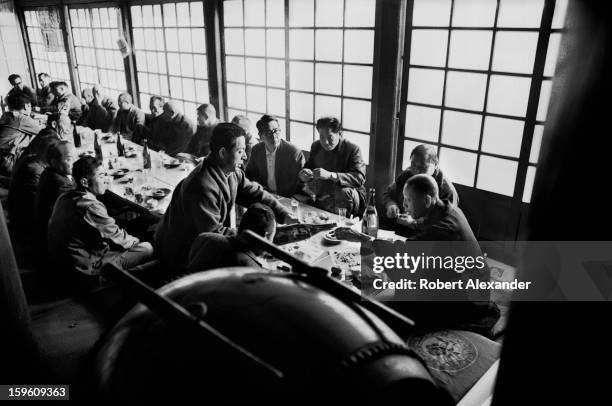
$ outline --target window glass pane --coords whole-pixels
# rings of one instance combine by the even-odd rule
[[[312,91],[313,89],[313,63],[303,62],[290,62],[290,88],[295,90]]]
[[[410,156],[414,148],[418,146],[419,145],[426,145],[434,147],[437,152],[438,148],[437,145],[434,145],[425,143],[417,142],[409,140],[405,140],[404,142],[403,157],[402,164],[402,168],[408,168],[410,165]]]
[[[245,89],[245,85],[239,85],[228,83],[227,84],[228,105],[235,108],[242,109],[246,109]]]
[[[496,7],[496,0],[454,0],[452,25],[459,27],[492,27],[494,23]]]
[[[168,61],[169,73],[172,75],[179,75],[181,74],[181,70],[179,54],[173,53],[169,53],[168,56]]]
[[[342,61],[342,30],[316,30],[316,59],[324,61],[334,61],[338,62]]]
[[[170,89],[171,95],[174,99],[175,98],[181,99],[183,96],[181,79],[178,77],[174,77],[172,76],[169,78],[170,82]]]
[[[497,24],[499,27],[522,28],[540,28],[542,13],[544,5],[544,0],[501,0]]]
[[[544,71],[544,76],[553,76],[556,66],[559,54],[559,50],[561,37],[561,34],[557,33],[551,33],[549,39],[548,50],[547,50],[545,66]]]
[[[484,74],[458,72],[448,72],[445,97],[445,105],[451,107],[460,108],[478,111],[483,111],[487,76]]]
[[[268,68],[267,75],[268,86],[285,87],[285,66],[284,61],[272,60],[268,60],[267,63]]]
[[[375,11],[375,0],[352,0],[344,2],[346,6],[345,19],[345,27],[374,27]]]
[[[410,68],[409,72],[408,89],[408,101],[417,102],[437,105],[441,105],[444,79],[444,71],[423,69],[414,68]]]
[[[163,26],[162,12],[161,5],[155,5],[153,6],[154,18],[154,26],[159,27]]]
[[[478,149],[480,134],[482,116],[478,115],[451,111],[445,111],[443,118],[442,142],[446,144],[474,150]]]
[[[343,114],[342,121],[343,127],[349,130],[360,131],[370,133],[370,126],[371,104],[370,102],[356,100],[344,99],[343,102]]]
[[[245,18],[245,26],[265,26],[265,13],[264,0],[249,0],[244,3],[245,10],[244,14]]]
[[[538,163],[543,135],[544,127],[543,125],[535,125],[531,148],[529,162],[534,164]]]
[[[520,153],[522,139],[524,127],[524,121],[506,119],[495,117],[486,117],[483,136],[482,151],[500,155],[518,158]]]
[[[224,24],[226,27],[235,26],[243,26],[242,0],[230,0],[228,1],[223,1],[223,10]]]
[[[418,106],[408,105],[406,110],[405,131],[405,137],[407,137],[436,142],[438,142],[440,121],[440,109],[429,108]]]
[[[243,31],[240,29],[224,29],[225,41],[225,50],[226,54],[244,54],[244,44]]]
[[[536,172],[536,168],[530,165],[527,169],[526,177],[523,196],[522,201],[526,203],[530,203],[532,195],[533,188],[535,177]]]
[[[310,94],[299,93],[295,92],[290,92],[290,114],[291,118],[298,120],[309,122],[313,122],[313,96]]]
[[[261,56],[265,56],[265,29],[245,29],[245,54],[248,55]]]
[[[141,7],[139,6],[132,6],[131,9],[132,23],[133,27],[138,27],[142,26],[142,18]],[[75,11],[71,10],[71,13]]]
[[[265,60],[258,58],[246,58],[245,64],[246,74],[246,83],[253,84],[266,85],[266,77]]]
[[[268,113],[279,116],[285,116],[286,112],[285,103],[285,93],[283,90],[273,89],[267,89],[268,99]]]
[[[494,113],[523,117],[525,116],[528,102],[529,92],[531,82],[531,78],[525,78],[497,75],[491,75],[489,89],[487,111]]]
[[[549,106],[550,99],[551,95],[552,85],[552,80],[544,80],[542,84],[540,92],[540,96],[538,105],[537,118],[538,121],[544,121],[546,118]]]
[[[266,89],[262,87],[246,86],[247,105],[247,109],[251,111],[255,111],[264,114],[266,111]]]
[[[344,61],[350,63],[372,63],[373,57],[374,35],[374,30],[351,30],[345,32],[345,36]]]
[[[191,52],[192,50],[191,37],[191,29],[182,28],[178,30],[179,40],[179,50],[183,52]]]
[[[518,32],[498,32],[496,37],[495,48],[493,58],[493,70],[507,72],[532,74],[533,70],[537,45],[538,33]]]
[[[285,17],[284,6],[284,0],[266,0],[267,26],[284,26]]]
[[[167,3],[163,5],[163,9],[164,21],[165,26],[176,26],[176,11],[174,3]]]
[[[267,56],[272,57],[276,57],[283,58],[285,55],[285,41],[284,30],[275,29],[273,30],[267,30]]]
[[[477,157],[476,153],[470,153],[450,148],[441,147],[439,152],[440,166],[444,172],[453,183],[457,183],[472,187],[474,183],[475,170]]]
[[[446,53],[448,37],[448,30],[413,30],[412,33],[410,55],[410,63],[416,65],[424,65],[444,67],[446,63]]]
[[[448,26],[449,24],[451,5],[451,0],[414,0],[413,19],[413,26]]]
[[[291,121],[290,124],[290,130],[291,136],[290,141],[296,146],[304,151],[309,151],[314,140],[313,125],[304,124]]]
[[[324,116],[332,116],[336,117],[340,119],[341,115],[341,98],[338,97],[322,96],[317,95],[315,98],[315,112],[314,119],[315,121]]]
[[[195,86],[195,81],[192,79],[187,78],[183,78],[182,80],[183,86],[183,95],[184,99],[192,101],[196,101]]]
[[[299,30],[290,30],[289,34],[290,46],[290,58],[297,59],[308,59],[310,60],[314,58],[314,34],[313,30],[306,30],[303,29]]]
[[[478,175],[477,188],[509,196],[513,196],[518,162],[509,160],[481,155]]]
[[[190,7],[191,25],[196,27],[200,26],[204,26],[204,17],[203,6],[202,2],[199,1],[195,2],[191,2]]]
[[[552,27],[554,29],[559,29],[564,28],[565,24],[565,18],[567,10],[568,4],[568,0],[557,0],[555,4],[555,8],[553,16]]]
[[[314,0],[291,0],[289,3],[289,25],[293,27],[294,26],[306,26],[310,27],[314,26]]]
[[[461,31],[453,30],[451,34],[451,42],[449,52],[449,67],[471,69],[488,70],[492,36],[492,31]]]
[[[179,46],[178,39],[178,33],[176,29],[166,29],[165,32],[167,49],[170,51],[178,51],[179,49],[178,44]],[[145,38],[151,38],[153,31],[149,29],[145,29]],[[150,43],[145,40],[145,46],[147,46],[147,49],[153,49]]]
[[[333,64],[328,64],[316,63],[316,74],[315,91],[319,93],[336,94],[341,95],[342,75],[341,65]]]
[[[197,99],[199,103],[204,103],[210,100],[209,99],[208,85],[207,81],[201,80],[197,80],[195,81],[196,85],[196,93]]]
[[[191,29],[193,51],[197,53],[205,53],[206,50],[205,45],[205,32],[203,28],[193,28],[195,29]]]
[[[364,66],[344,65],[343,95],[347,96],[365,98],[371,98],[372,84],[372,68]]]
[[[317,0],[316,5],[316,25],[322,27],[342,27],[343,23],[343,0]]]
[[[347,131],[343,132],[343,137],[359,146],[362,157],[366,165],[369,164],[369,150],[370,136],[368,135]]]

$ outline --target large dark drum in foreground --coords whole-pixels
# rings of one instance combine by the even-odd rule
[[[380,404],[393,398],[401,400],[401,404],[442,404],[445,397],[435,386],[426,368],[404,345],[402,340],[380,319],[359,305],[343,302],[325,292],[290,275],[265,274],[246,268],[229,268],[189,275],[161,288],[158,292],[183,306],[229,338],[283,373],[281,379],[248,358],[218,341],[161,318],[143,305],[136,305],[106,336],[95,357],[95,380],[102,397],[109,399],[167,400],[188,398],[213,404],[226,403],[300,403],[340,401],[361,404],[370,401]]]

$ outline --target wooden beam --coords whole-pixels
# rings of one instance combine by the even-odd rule
[[[215,106],[220,117],[222,118],[227,115],[226,100],[224,88],[225,76],[223,61],[223,39],[221,31],[222,29],[222,8],[219,0],[204,0],[204,15],[206,35],[206,55],[208,74],[209,102]]]

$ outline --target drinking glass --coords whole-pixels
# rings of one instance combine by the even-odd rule
[[[344,225],[346,219],[347,211],[347,209],[345,208],[338,208],[337,210],[338,216],[338,220],[337,222],[339,227],[345,226]]]
[[[294,216],[294,217],[298,218],[299,207],[299,203],[297,200],[293,199],[292,198],[290,205],[291,205],[291,209]]]

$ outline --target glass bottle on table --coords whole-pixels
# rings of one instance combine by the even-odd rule
[[[371,188],[369,194],[365,211],[364,212],[362,220],[362,232],[375,238],[378,236],[379,222],[376,206],[375,193],[375,188]]]
[[[151,156],[148,148],[147,141],[145,138],[143,141],[143,145],[144,145],[142,153],[143,159],[143,167],[146,171],[151,169]]]
[[[73,128],[73,139],[74,145],[76,148],[80,148],[82,144],[80,135],[79,134],[77,130],[76,122],[74,121],[72,122]]]
[[[123,157],[124,155],[125,149],[123,143],[122,144],[121,133],[117,131],[116,136],[116,137],[117,157]]]
[[[94,150],[96,159],[98,159],[101,163],[103,160],[103,155],[101,146],[99,142],[98,136],[98,132],[94,132]]]

